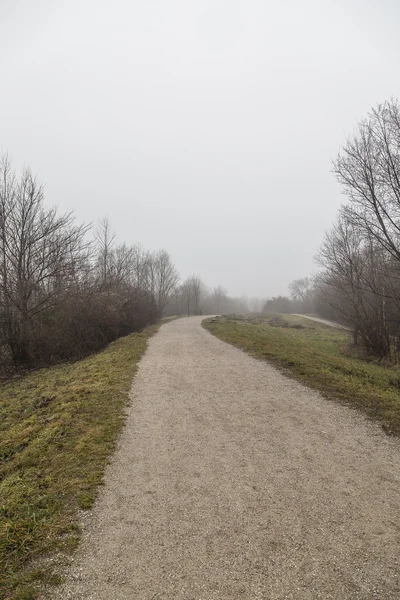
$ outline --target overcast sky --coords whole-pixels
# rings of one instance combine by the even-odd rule
[[[121,242],[142,243],[147,249],[167,248],[183,278],[196,272],[210,287],[221,283],[233,295],[270,296],[286,292],[289,281],[307,275],[315,268],[313,257],[343,198],[330,169],[332,160],[347,136],[372,105],[399,94],[400,10],[399,0],[147,0],[0,0],[0,150],[9,152],[17,168],[27,163],[46,186],[46,202],[74,211],[79,221],[93,222],[108,215]]]

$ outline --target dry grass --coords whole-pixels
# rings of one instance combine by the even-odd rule
[[[41,563],[49,565],[51,561],[40,561],[42,557],[71,551],[79,543],[78,509],[87,509],[92,506],[109,457],[113,450],[124,420],[124,409],[128,401],[128,392],[139,361],[145,351],[148,339],[157,330],[155,326],[116,341],[100,352],[81,361],[41,370],[4,382],[0,392],[0,571],[1,575],[0,598],[10,600],[31,600],[37,597],[40,585],[58,583],[58,577],[49,566],[39,567]]]

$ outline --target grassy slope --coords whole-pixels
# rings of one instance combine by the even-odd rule
[[[270,317],[260,320],[262,322],[221,318],[215,320],[209,319],[203,322],[204,327],[219,338],[240,348],[254,356],[267,359],[280,367],[297,379],[321,391],[324,395],[361,409],[370,416],[379,419],[386,431],[400,434],[400,373],[398,369],[363,360],[354,356],[349,349],[351,342],[351,334],[299,317],[284,315],[284,319],[291,325],[302,325],[304,329],[273,327],[268,324]]]
[[[58,551],[67,552],[74,548],[79,540],[78,509],[91,508],[109,456],[113,450],[124,419],[124,408],[127,404],[129,388],[138,363],[146,348],[148,337],[157,330],[155,325],[140,333],[121,338],[102,351],[81,361],[41,370],[9,381],[1,386],[0,393],[0,598],[27,600],[37,597],[37,582],[56,583],[56,577],[48,567],[41,567],[39,558]]]

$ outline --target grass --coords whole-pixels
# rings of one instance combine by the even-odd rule
[[[203,321],[203,326],[220,339],[236,346],[256,357],[266,359],[285,371],[285,373],[318,390],[325,396],[362,410],[370,417],[379,420],[386,432],[400,435],[400,372],[398,367],[384,365],[361,358],[351,346],[351,333],[336,329],[294,315],[271,315],[260,318],[222,317]]]
[[[159,326],[153,326],[141,332],[119,339],[100,352],[81,361],[40,370],[2,383],[0,394],[0,598],[8,600],[32,600],[38,597],[40,586],[58,583],[59,577],[46,557],[66,555],[79,543],[79,509],[91,509],[102,480],[105,467],[115,447],[116,441],[124,421],[124,410],[128,402],[128,392],[139,361],[145,351],[148,339]]]

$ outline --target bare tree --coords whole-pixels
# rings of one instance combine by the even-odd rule
[[[205,289],[205,285],[199,276],[192,276],[190,279],[192,292],[192,296],[194,304],[194,313],[199,315],[200,304],[201,298],[203,293]]]
[[[131,247],[131,279],[136,288],[146,289],[154,294],[155,290],[152,284],[151,265],[152,261],[152,257],[151,253],[145,250],[139,243]]]
[[[357,133],[349,139],[334,163],[334,171],[349,201],[346,211],[347,219],[356,226],[362,236],[368,239],[372,238],[397,260],[400,260],[400,107],[397,100],[391,100],[379,105],[359,124]]]
[[[113,251],[116,235],[111,226],[109,219],[106,217],[100,220],[95,236],[95,239],[97,247],[97,258],[102,282],[106,282],[110,276],[112,271],[113,255]]]
[[[191,313],[191,304],[194,298],[194,294],[193,283],[192,278],[187,278],[183,283],[181,287],[181,296],[184,303],[186,307],[188,317]]]
[[[295,300],[300,300],[304,302],[307,298],[309,294],[312,287],[312,281],[308,276],[303,278],[292,281],[289,285],[289,289],[291,294],[291,298]]]
[[[317,258],[319,263],[324,269],[317,281],[317,290],[327,303],[331,305],[353,331],[355,344],[360,336],[365,347],[374,354],[381,357],[389,355],[391,351],[391,336],[398,336],[398,318],[389,318],[390,315],[398,314],[399,300],[399,286],[397,282],[397,293],[393,286],[393,260],[386,250],[377,244],[375,236],[368,240],[362,235],[353,221],[349,221],[346,213],[342,213],[334,227],[326,236]],[[388,289],[392,290],[389,297]]]
[[[399,334],[400,291],[399,287],[400,273],[400,107],[398,101],[393,99],[377,106],[359,125],[356,134],[349,139],[334,163],[334,171],[349,202],[341,211],[340,221],[325,241],[320,257],[325,268],[323,290],[335,290],[330,299],[334,298],[338,310],[346,313],[346,318],[350,319],[356,332],[360,331],[364,343],[373,353],[381,356],[390,354]]]
[[[83,239],[89,227],[76,225],[71,214],[58,215],[55,209],[45,209],[43,202],[43,189],[27,168],[18,181],[12,170],[9,159],[5,156],[0,165],[0,290],[3,303],[3,324],[6,336],[14,361],[19,362],[30,362],[32,337],[36,316],[56,305],[65,294],[71,284],[75,283],[78,271],[87,258],[87,245]]]
[[[314,280],[310,277],[305,277],[292,281],[289,285],[290,295],[294,305],[292,309],[296,312],[307,313],[314,312],[315,298]]]
[[[131,282],[132,278],[133,251],[133,247],[129,247],[125,244],[120,244],[113,249],[111,257],[111,271],[114,279],[118,284],[122,284],[124,282]],[[145,286],[137,286],[142,287],[145,289]]]
[[[177,283],[178,277],[168,254],[164,250],[153,255],[138,246],[116,245],[116,237],[107,218],[100,222],[93,244],[85,238],[90,227],[76,224],[73,214],[59,214],[57,209],[45,207],[43,188],[27,168],[18,178],[8,158],[4,156],[0,161],[0,368],[8,368],[11,361],[16,365],[48,364],[60,360],[79,357],[98,349],[117,337],[136,331],[155,321]]]
[[[179,276],[167,250],[162,249],[150,256],[148,265],[149,269],[149,274],[150,290],[154,296],[161,315],[176,289],[179,281]]]
[[[224,301],[226,300],[228,296],[228,292],[227,291],[223,286],[219,285],[214,288],[212,294],[213,301],[215,305],[215,312],[219,314],[220,313],[222,312],[223,308]]]

